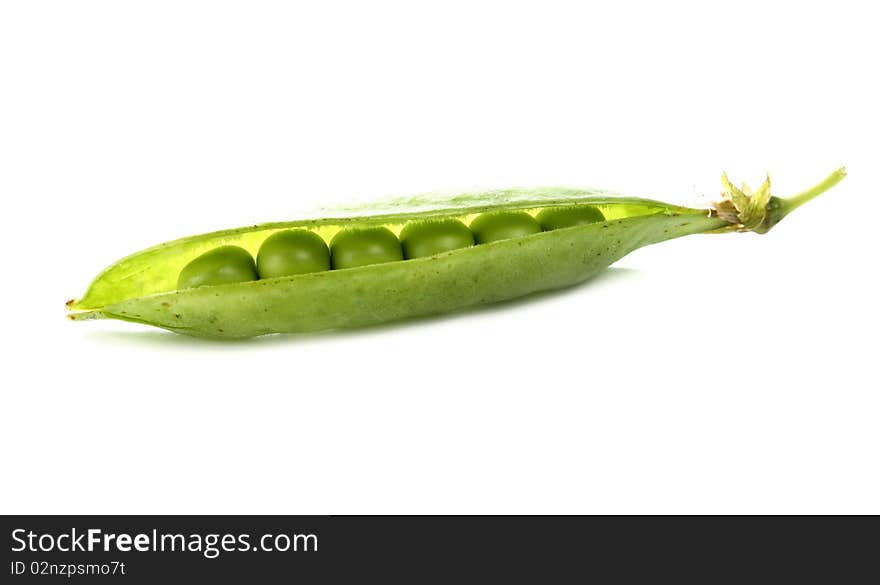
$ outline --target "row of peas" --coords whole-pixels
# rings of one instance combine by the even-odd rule
[[[238,246],[222,246],[201,255],[185,266],[179,275],[178,289],[249,281],[355,267],[429,256],[456,249],[588,223],[600,222],[605,218],[600,210],[591,206],[545,208],[535,217],[523,211],[486,212],[474,219],[469,226],[456,219],[441,219],[414,221],[405,226],[398,237],[386,227],[353,228],[345,229],[336,234],[329,245],[317,234],[305,229],[294,229],[277,232],[267,238],[260,247],[255,261],[249,252]]]

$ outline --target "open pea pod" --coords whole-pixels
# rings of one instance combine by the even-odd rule
[[[417,316],[440,314],[470,306],[516,298],[537,291],[555,289],[582,282],[639,247],[694,233],[741,231],[766,232],[792,210],[835,185],[846,175],[843,167],[812,188],[786,200],[769,195],[769,179],[755,192],[734,187],[724,176],[723,200],[709,209],[693,209],[645,199],[618,197],[600,191],[568,189],[511,190],[459,196],[442,203],[427,204],[415,199],[388,213],[264,224],[194,236],[164,243],[121,259],[97,276],[81,299],[67,302],[72,320],[111,318],[147,324],[194,336],[220,338],[244,338],[273,333],[291,333],[366,326]],[[422,257],[240,282],[177,289],[180,272],[197,258],[222,246],[238,246],[254,256],[269,236],[290,229],[308,230],[329,242],[343,230],[385,228],[397,236],[413,222],[457,220],[476,232],[495,214],[516,215],[521,221],[536,223],[542,212],[591,209],[594,220],[567,225],[550,222],[523,235],[484,241]]]

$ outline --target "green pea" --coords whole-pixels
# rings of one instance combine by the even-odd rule
[[[473,221],[470,226],[476,242],[482,244],[500,240],[525,236],[541,232],[541,228],[537,221],[528,213],[519,211],[502,211],[482,214]]]
[[[221,246],[203,254],[190,262],[181,271],[178,278],[178,289],[183,289],[201,286],[226,284],[253,281],[258,279],[255,263],[250,253],[239,246]]]
[[[604,221],[604,216],[600,210],[593,206],[586,205],[584,206],[579,206],[548,208],[541,211],[537,216],[537,220],[544,231],[548,231],[580,225]]]
[[[400,237],[405,257],[409,259],[435,255],[440,253],[474,245],[474,237],[470,230],[461,221],[453,219],[418,221],[407,224],[402,231]]]
[[[383,227],[378,228],[346,229],[338,233],[331,242],[330,248],[332,267],[336,269],[351,268],[368,265],[403,260],[403,256],[400,242],[393,232]]]
[[[330,256],[328,247],[322,238],[315,233],[304,229],[279,231],[267,238],[261,246],[257,255],[256,265],[260,278],[271,278],[295,275],[330,270]]]

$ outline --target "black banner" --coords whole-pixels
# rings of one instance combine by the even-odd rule
[[[198,582],[208,579],[243,582],[337,582],[341,581],[414,582],[442,578],[458,582],[491,581],[506,576],[542,582],[577,581],[603,575],[623,582],[646,576],[713,581],[720,577],[786,579],[807,570],[811,577],[837,581],[877,570],[867,564],[877,551],[877,517],[512,517],[438,516],[421,517],[273,516],[8,516],[0,518],[4,532],[2,583],[100,580],[104,582]]]

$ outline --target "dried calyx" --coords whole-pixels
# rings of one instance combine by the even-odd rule
[[[840,167],[818,184],[790,198],[779,198],[771,195],[770,190],[771,183],[768,175],[760,187],[754,191],[745,184],[738,188],[730,182],[726,174],[722,174],[722,182],[723,188],[721,201],[712,205],[712,213],[731,224],[730,229],[760,233],[766,233],[793,210],[828,190],[842,180],[846,175],[845,167]]]

